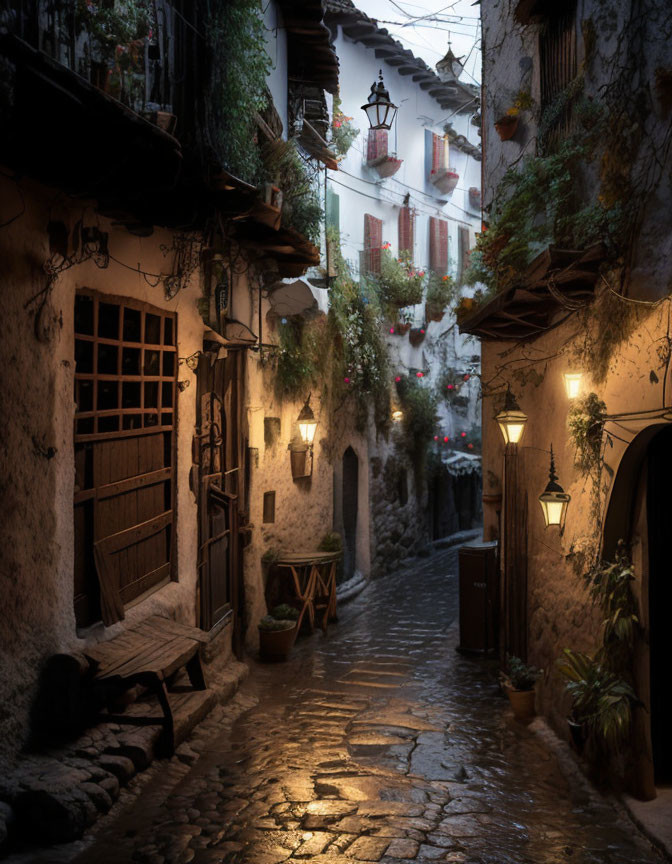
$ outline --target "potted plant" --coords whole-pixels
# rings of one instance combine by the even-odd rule
[[[269,614],[263,617],[258,623],[260,654],[265,659],[286,659],[290,652],[297,634],[297,621],[300,613],[293,607],[286,604],[282,604],[273,608]]]
[[[450,195],[455,189],[459,180],[459,174],[451,168],[440,168],[430,170],[430,181],[443,195]]]
[[[426,314],[428,320],[441,321],[443,317],[446,307],[453,301],[456,295],[456,288],[454,280],[452,276],[446,275],[440,276],[437,272],[432,272],[429,277],[427,286],[426,299]]]
[[[395,258],[390,252],[388,247],[384,245],[381,251],[381,265],[377,280],[383,300],[389,306],[400,308],[417,304],[422,301],[425,271],[416,269],[411,259],[410,253],[406,251],[400,252],[399,258]]]
[[[510,113],[508,112],[500,116],[495,122],[495,129],[501,141],[511,140],[517,131],[519,118],[518,117],[518,113]]]
[[[508,697],[516,719],[520,722],[529,722],[535,714],[535,683],[543,672],[533,666],[525,664],[518,656],[507,655],[506,671],[500,674],[502,686]]]
[[[563,655],[558,661],[558,669],[566,680],[566,690],[572,698],[572,706],[568,719],[570,735],[577,750],[581,752],[586,741],[590,740],[601,750],[616,751],[629,736],[633,706],[640,704],[631,685],[608,667],[599,651],[594,656],[564,648]]]

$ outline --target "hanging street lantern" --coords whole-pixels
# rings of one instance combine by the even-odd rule
[[[299,415],[298,420],[299,429],[302,442],[307,446],[312,447],[315,435],[317,424],[314,414],[310,406],[310,393]]]
[[[580,372],[572,373],[568,372],[563,375],[568,398],[573,399],[578,397],[581,389],[582,373]]]
[[[397,112],[397,106],[391,102],[389,93],[385,86],[383,81],[382,70],[379,70],[379,82],[374,82],[371,86],[371,91],[368,97],[367,103],[361,106],[367,115],[370,124],[370,128],[374,130],[389,130],[391,127]]]
[[[502,432],[504,438],[505,444],[518,444],[522,437],[525,425],[528,418],[521,410],[515,398],[509,389],[506,394],[504,409],[496,415],[496,420]]]
[[[544,516],[545,524],[545,528],[554,525],[560,526],[563,531],[566,514],[568,504],[571,498],[557,482],[553,452],[551,444],[550,458],[549,481],[544,491],[539,497],[540,502]]]
[[[401,422],[403,419],[404,415],[402,410],[394,410],[392,413],[392,421],[395,422]]]

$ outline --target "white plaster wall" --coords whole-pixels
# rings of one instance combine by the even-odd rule
[[[272,67],[266,81],[273,99],[273,103],[283,122],[283,137],[287,139],[288,133],[287,125],[288,111],[287,60],[287,35],[279,5],[277,0],[267,0],[264,11],[264,25],[266,29],[266,49],[271,61]]]

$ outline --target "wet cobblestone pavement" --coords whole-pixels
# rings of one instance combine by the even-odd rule
[[[89,846],[74,858],[78,864],[183,864],[274,864],[296,860],[325,864],[340,862],[467,862],[471,864],[644,864],[661,859],[613,808],[582,782],[569,787],[543,732],[517,725],[497,688],[496,666],[487,661],[465,659],[455,652],[457,604],[457,550],[451,548],[370,587],[344,610],[325,638],[321,633],[299,641],[288,664],[256,665],[238,698],[247,708],[227,730],[205,742],[190,766],[175,759],[154,773],[133,801],[120,804]]]

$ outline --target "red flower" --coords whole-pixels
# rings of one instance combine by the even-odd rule
[[[465,438],[466,436],[466,432],[462,432],[461,435],[462,438]]]
[[[468,449],[473,449],[474,444],[470,443],[467,445]]]
[[[445,436],[443,440],[444,440],[444,443],[448,443],[450,439],[448,436]]]
[[[437,435],[434,436],[434,441],[438,441],[439,440],[439,436]]]
[[[447,387],[448,390],[452,390],[454,389],[454,385],[452,384],[448,384]]]
[[[392,326],[389,331],[391,333],[389,334],[394,334],[395,330],[394,326],[393,328]]]
[[[396,376],[395,378],[395,382],[398,383],[401,381],[401,377],[400,376]]]
[[[469,380],[470,379],[470,375],[469,374],[465,374],[463,377],[463,379],[465,382]]]
[[[348,377],[344,377],[344,383],[346,383],[346,384],[350,383],[350,378]]]
[[[425,330],[421,328],[420,331],[420,333],[424,335],[425,334]]]
[[[416,374],[417,379],[418,378],[420,378],[424,377],[424,373],[420,371],[419,370]]]

